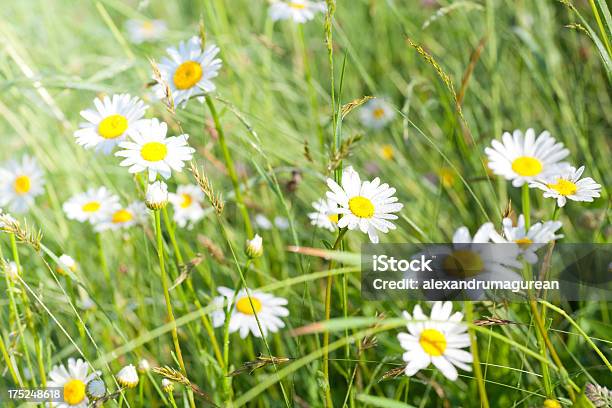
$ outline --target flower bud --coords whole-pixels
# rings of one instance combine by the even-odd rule
[[[168,188],[165,182],[158,180],[148,186],[146,194],[145,202],[148,208],[152,210],[158,210],[163,208],[167,205],[168,201]]]
[[[246,245],[246,254],[251,258],[257,258],[263,256],[263,241],[262,237],[257,234],[252,240],[247,240]]]
[[[94,400],[104,398],[106,395],[107,390],[104,382],[100,378],[95,378],[88,382],[86,386],[86,393],[88,397]]]
[[[174,387],[174,386],[173,382],[165,378],[161,381],[162,390],[165,392],[170,393],[173,391]]]
[[[130,365],[123,367],[116,376],[118,382],[121,386],[129,388],[133,388],[137,386],[139,382],[139,378],[138,374],[134,365],[130,364]]]
[[[138,371],[141,373],[145,373],[150,370],[150,365],[148,361],[148,360],[143,358],[143,359],[140,360],[138,364]]]
[[[15,262],[4,262],[5,270],[4,272],[7,274],[9,280],[13,282],[17,281],[20,274],[19,268]],[[1,263],[0,266],[2,266]]]

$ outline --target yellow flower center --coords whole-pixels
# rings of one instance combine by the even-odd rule
[[[240,313],[250,315],[254,315],[255,313],[259,313],[262,308],[261,302],[257,298],[251,297],[249,301],[249,297],[243,297],[236,302],[236,308]],[[252,306],[250,305],[252,301]]]
[[[129,211],[125,209],[120,209],[113,214],[112,219],[112,223],[117,224],[126,223],[132,220],[133,218],[133,214]]]
[[[328,215],[328,218],[332,223],[337,224],[339,219],[339,215],[337,214],[330,214],[332,215]]]
[[[192,87],[199,82],[202,77],[203,73],[202,67],[198,62],[192,61],[186,61],[179,66],[176,70],[174,74],[173,79],[175,85],[177,89],[181,90],[188,89]]]
[[[182,201],[180,205],[181,208],[187,208],[191,205],[193,201],[192,197],[188,194],[182,194]]]
[[[92,201],[87,203],[82,206],[82,211],[90,213],[96,212],[100,209],[101,205],[99,202],[95,201]]]
[[[98,128],[98,132],[100,136],[106,139],[112,139],[116,138],[120,136],[126,131],[128,127],[128,123],[127,118],[122,115],[118,114],[114,114],[109,116],[105,118],[99,123]]]
[[[151,162],[155,162],[159,161],[164,160],[167,155],[168,150],[165,144],[158,142],[148,142],[142,146],[141,151],[141,157],[145,160]]]
[[[532,157],[526,156],[522,156],[512,161],[512,170],[521,176],[535,176],[541,173],[543,166],[541,162],[537,159]]]
[[[447,168],[443,168],[439,170],[439,175],[440,181],[441,183],[444,187],[449,188],[453,186],[455,182],[455,176],[452,170]]]
[[[394,156],[394,150],[392,146],[390,145],[383,145],[381,149],[381,154],[384,159],[389,160],[393,160]]]
[[[554,190],[558,193],[564,196],[572,195],[576,193],[577,189],[577,185],[569,180],[559,179],[556,183],[546,185],[550,188]]]
[[[304,4],[292,2],[290,4],[289,2],[289,7],[299,10],[307,8],[306,7],[306,5]]]
[[[146,32],[148,33],[152,32],[154,28],[154,24],[150,21],[144,21],[142,24],[141,28]]]
[[[460,277],[468,277],[475,276],[484,269],[484,264],[478,253],[470,250],[458,250],[453,252],[444,259],[443,263],[443,267],[446,272],[452,275]]]
[[[374,214],[375,210],[373,203],[368,198],[361,196],[355,196],[349,200],[349,208],[352,213],[356,216],[360,218],[372,218]]]
[[[435,329],[426,329],[421,332],[419,343],[425,352],[431,356],[441,356],[444,352],[447,346],[447,342],[444,334],[439,331]]]
[[[76,405],[80,403],[84,400],[85,396],[85,389],[86,387],[83,381],[76,379],[72,379],[64,385],[63,393],[64,401],[70,405]]]
[[[28,193],[30,191],[31,187],[31,181],[29,177],[24,175],[17,177],[14,182],[14,188],[15,192],[19,195],[24,195]]]
[[[375,119],[379,120],[383,118],[385,114],[385,110],[382,108],[377,108],[373,110],[373,113],[372,113]]]
[[[522,238],[515,240],[515,243],[519,245],[519,247],[524,248],[522,249],[527,249],[533,242],[532,240],[526,237]]]

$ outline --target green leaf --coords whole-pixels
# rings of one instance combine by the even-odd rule
[[[415,408],[414,406],[398,401],[387,398],[381,397],[377,397],[364,394],[360,394],[356,397],[358,401],[369,404],[375,407],[386,408]]]

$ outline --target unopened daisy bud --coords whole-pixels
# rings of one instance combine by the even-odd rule
[[[263,256],[263,241],[262,237],[257,234],[252,240],[247,240],[246,249],[246,254],[251,258],[257,258]]]
[[[165,392],[170,393],[174,390],[174,386],[173,382],[168,379],[164,378],[161,382],[162,390]]]
[[[130,365],[123,367],[116,376],[118,382],[121,386],[129,388],[133,388],[137,386],[139,381],[139,376],[134,365],[130,364]]]
[[[4,264],[5,268],[5,272],[7,275],[10,281],[14,282],[17,281],[20,274],[19,269],[16,263],[14,262],[5,262]]]
[[[106,387],[104,382],[100,378],[95,378],[87,383],[86,388],[86,393],[88,397],[94,400],[103,398],[106,394]]]
[[[68,255],[64,254],[59,257],[60,264],[57,265],[56,270],[59,274],[64,275],[66,275],[66,271],[65,268],[66,268],[73,272],[76,272],[77,266],[77,265],[74,259]]]
[[[140,360],[138,364],[138,371],[141,373],[145,373],[150,370],[150,365],[148,361],[148,360],[143,358],[143,359]]]
[[[152,210],[158,210],[163,208],[167,205],[168,201],[168,188],[165,182],[159,180],[149,185],[147,189],[145,202],[148,208]]]

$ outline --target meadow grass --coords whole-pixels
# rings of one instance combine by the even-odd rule
[[[521,213],[529,206],[532,220],[551,219],[555,202],[532,189],[528,198],[502,178],[487,174],[484,148],[505,131],[534,127],[538,133],[546,129],[570,150],[570,162],[587,167],[587,173],[604,187],[594,203],[570,203],[559,212],[565,242],[609,243],[612,233],[609,211],[612,56],[609,12],[604,1],[495,0],[430,2],[390,0],[327,1],[334,11],[302,25],[269,20],[267,1],[215,0],[170,2],[33,0],[4,4],[0,13],[0,141],[0,164],[26,153],[36,157],[45,173],[45,192],[20,220],[23,231],[0,235],[0,258],[17,262],[22,279],[1,279],[0,320],[0,406],[14,406],[6,397],[8,388],[44,386],[52,366],[78,356],[100,370],[110,392],[119,389],[114,376],[123,366],[147,359],[153,367],[171,367],[141,374],[140,386],[106,402],[105,406],[217,406],[541,407],[546,399],[556,399],[564,406],[591,407],[583,392],[587,382],[612,387],[610,303],[455,303],[455,309],[465,311],[476,368],[451,382],[432,366],[413,377],[384,375],[405,365],[396,335],[405,325],[400,312],[413,309],[415,302],[366,302],[361,299],[358,253],[367,236],[356,231],[333,233],[310,226],[306,213],[327,190],[324,180],[351,164],[367,179],[378,177],[395,187],[402,207],[396,229],[380,239],[384,242],[448,242],[457,228],[464,225],[474,231],[487,220],[499,225],[505,210]],[[206,217],[190,230],[174,225],[171,207],[149,216],[143,226],[96,234],[89,225],[68,220],[61,206],[73,194],[104,185],[127,202],[144,199],[144,178],[130,176],[117,157],[95,154],[73,142],[80,111],[90,106],[94,96],[125,92],[144,98],[150,105],[147,115],[168,122],[171,136],[187,132],[196,151],[193,169],[173,174],[169,187],[198,181],[207,195]],[[150,59],[158,62],[166,48],[201,32],[220,47],[223,68],[204,104],[192,99],[185,108],[172,110],[152,99]],[[288,299],[289,317],[282,319],[287,327],[263,339],[252,336],[242,339],[210,324],[218,287],[259,289]],[[385,97],[397,108],[395,121],[379,132],[362,127],[357,114],[366,96]],[[131,45],[123,29],[126,19],[163,18],[170,28],[161,42]],[[250,260],[244,253],[245,243],[255,232],[264,237],[264,256]],[[288,218],[289,227],[264,230],[254,221],[257,215]],[[58,274],[58,255],[71,254],[79,265],[76,273]],[[173,394],[164,393],[159,383],[164,376],[176,382]],[[333,250],[313,257],[299,247]],[[486,316],[514,323],[478,324]],[[385,157],[383,146],[392,148],[393,158]]]

